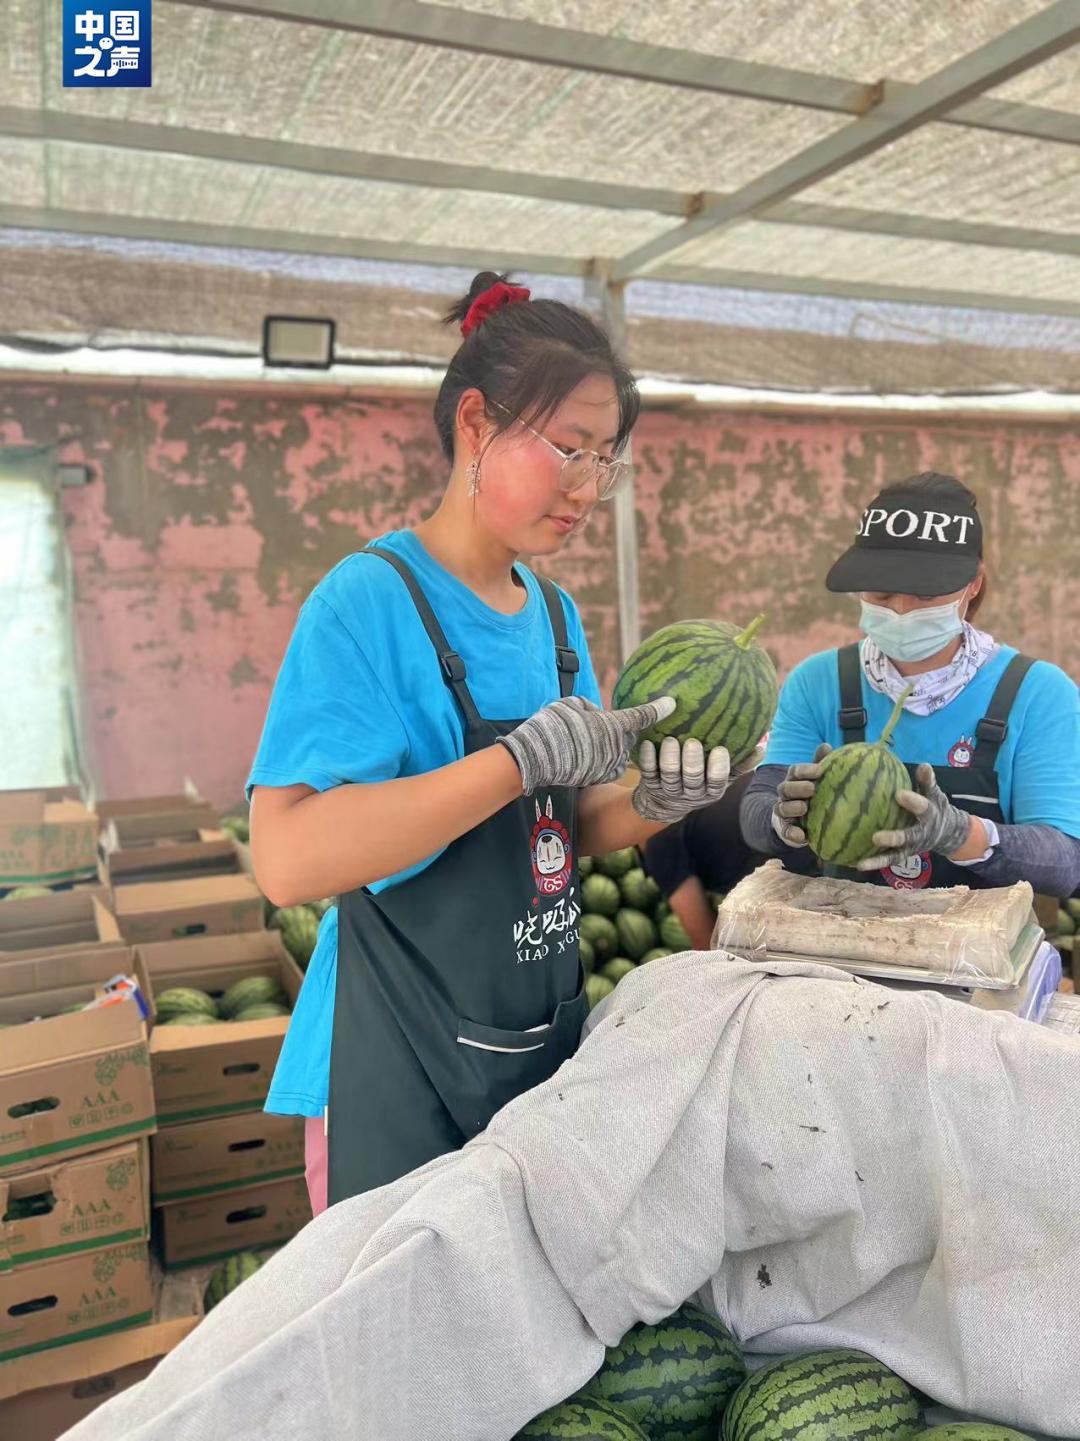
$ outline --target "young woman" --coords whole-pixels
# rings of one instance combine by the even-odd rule
[[[973,492],[950,476],[927,473],[886,487],[863,514],[854,545],[835,563],[825,583],[831,591],[856,593],[860,600],[861,643],[812,656],[793,670],[783,689],[765,760],[742,801],[743,836],[754,849],[782,856],[791,869],[810,869],[815,861],[806,848],[805,815],[821,773],[819,763],[832,746],[879,736],[897,699],[908,685],[913,686],[893,735],[894,752],[912,769],[913,787],[897,794],[910,819],[904,829],[876,833],[877,850],[852,877],[910,890],[928,885],[1008,886],[1022,879],[1049,896],[1068,896],[1080,885],[1080,708],[1076,683],[1053,664],[1033,660],[996,641],[972,622],[986,593],[981,521]]]
[[[383,1184],[469,1140],[511,1097],[549,1077],[576,1048],[586,1010],[578,952],[577,856],[634,844],[725,792],[729,767],[726,751],[703,755],[700,743],[643,746],[637,789],[609,784],[625,769],[639,734],[675,707],[668,697],[624,712],[604,712],[578,614],[570,597],[517,562],[520,555],[556,555],[627,474],[626,445],[640,406],[635,382],[591,317],[484,272],[448,316],[464,333],[435,403],[435,422],[451,473],[440,505],[414,530],[391,531],[331,570],[306,601],[281,668],[251,776],[253,856],[260,885],[278,906],[333,894],[339,904],[327,913],[273,1081],[267,1109],[306,1116],[309,1182],[316,1211],[331,1202]]]

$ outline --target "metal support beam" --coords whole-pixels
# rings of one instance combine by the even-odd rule
[[[613,501],[614,517],[620,660],[624,662],[640,643],[641,637],[636,495],[635,486],[632,482],[617,491]],[[627,350],[625,287],[600,276],[594,283],[600,299],[604,325],[617,352],[625,357]]]
[[[0,204],[0,228],[14,228],[240,249],[342,257],[471,269],[490,268],[586,278],[593,272],[593,262],[554,255],[488,249],[478,250],[414,243],[284,231],[97,212]]]
[[[864,114],[881,91],[881,82],[854,82],[849,79],[756,62],[749,62],[529,21],[521,21],[418,0],[168,0],[175,4],[322,27],[640,81],[856,116]],[[942,118],[945,123],[1080,144],[1080,115],[990,98],[975,98]],[[914,87],[891,79],[884,84],[890,103]]]
[[[614,278],[623,280],[651,271],[663,257],[669,257],[707,234],[714,234],[785,199],[856,163],[960,104],[1064,50],[1080,39],[1080,7],[1075,0],[1055,0],[1054,4],[930,76],[896,99],[885,103],[756,178],[723,201],[704,208],[698,215],[620,258],[615,267]]]
[[[250,137],[221,132],[43,110],[0,106],[0,134],[27,139],[187,157],[323,176],[543,199],[553,202],[620,210],[624,209],[686,217],[705,204],[724,203],[727,195],[696,195],[675,190],[583,181],[562,177]],[[1080,255],[1080,236],[1019,226],[988,224],[888,211],[787,201],[769,208],[759,218],[778,224],[810,226],[915,239]]]
[[[22,229],[258,251],[279,252],[472,269],[494,268],[594,279],[602,268],[601,263],[545,254],[517,253],[395,242],[288,231],[278,231],[43,207],[0,205],[0,229]],[[650,279],[685,284],[913,304],[1050,315],[1080,316],[1080,301],[865,282],[846,282],[791,275],[705,267],[669,265],[657,270]]]

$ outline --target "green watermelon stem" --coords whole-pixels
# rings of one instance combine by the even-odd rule
[[[763,613],[756,616],[740,635],[734,638],[734,644],[741,649],[748,649],[757,632],[764,623],[766,618]]]
[[[879,739],[875,744],[883,748],[887,747],[890,743],[890,738],[902,712],[904,703],[911,694],[914,688],[914,683],[907,686],[898,698],[895,704],[891,715]]]

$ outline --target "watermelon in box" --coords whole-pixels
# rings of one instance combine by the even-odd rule
[[[657,631],[633,652],[617,680],[613,694],[613,709],[631,707],[668,695],[676,700],[676,711],[641,737],[658,745],[670,734],[681,741],[694,737],[707,749],[725,745],[735,766],[748,759],[771,724],[778,700],[778,686],[773,661],[754,638],[765,617],[759,616],[744,629],[730,623],[708,620],[679,621]]]

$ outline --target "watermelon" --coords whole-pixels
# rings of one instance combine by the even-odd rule
[[[923,1432],[919,1401],[905,1381],[870,1355],[854,1349],[836,1348],[783,1357],[748,1377],[734,1394],[724,1418],[723,1441],[832,1441],[841,1436],[851,1441],[908,1441]]]
[[[195,1012],[182,1012],[170,1014],[167,1019],[158,1023],[165,1026],[200,1026],[223,1023],[219,1016],[210,1015],[202,1011]]]
[[[581,857],[578,866],[579,878],[583,881],[593,873],[594,867],[593,859],[590,857]]]
[[[242,978],[227,988],[218,1005],[219,1014],[226,1019],[233,1019],[241,1011],[257,1004],[274,1003],[280,1006],[287,1006],[288,997],[277,977],[265,975]]]
[[[876,852],[872,837],[877,831],[903,829],[910,816],[897,802],[896,791],[912,786],[906,766],[887,747],[909,690],[899,697],[880,739],[873,743],[853,743],[831,751],[821,762],[822,775],[809,802],[805,828],[811,850],[824,861],[850,868]]]
[[[618,886],[614,880],[604,875],[594,873],[583,882],[581,887],[583,908],[588,913],[614,917],[619,908],[621,898]]]
[[[671,907],[669,902],[666,898],[662,898],[656,906],[653,913],[656,923],[659,924],[666,916],[671,914]]]
[[[665,958],[675,953],[663,947],[656,947],[649,950],[641,959],[639,964],[645,964],[652,961]]]
[[[1080,922],[1080,897],[1075,897],[1067,899],[1064,903],[1065,909],[1074,921]]]
[[[271,927],[281,931],[283,943],[301,969],[306,969],[315,948],[318,933],[319,919],[307,905],[295,905],[274,910],[270,921]]]
[[[514,1438],[530,1438],[534,1441],[602,1441],[648,1441],[646,1434],[624,1410],[597,1397],[578,1396],[557,1405],[533,1420]]]
[[[260,1268],[262,1264],[261,1257],[250,1251],[242,1251],[229,1257],[213,1270],[204,1292],[204,1309],[208,1312]]]
[[[1076,922],[1069,912],[1063,908],[1059,908],[1057,914],[1057,933],[1061,935],[1073,935],[1076,931]]]
[[[290,1012],[289,1007],[272,1001],[257,1003],[243,1007],[229,1018],[232,1022],[236,1023],[288,1016]]]
[[[587,913],[581,916],[579,923],[579,935],[582,940],[588,942],[594,953],[595,959],[601,961],[614,956],[618,942],[618,934],[614,923],[605,916]]]
[[[595,967],[595,953],[592,943],[583,935],[579,935],[579,955],[582,967],[586,974],[591,974]]]
[[[745,630],[726,622],[695,620],[675,622],[654,633],[632,653],[615,685],[612,704],[615,709],[637,705],[668,695],[677,701],[675,712],[641,737],[658,745],[669,734],[683,741],[694,736],[707,749],[726,745],[735,766],[748,759],[771,724],[778,700],[778,686],[773,661],[754,639],[765,618],[759,615]]]
[[[590,1010],[615,990],[615,984],[608,978],[599,974],[594,974],[587,977],[585,988]]]
[[[218,1007],[210,995],[203,990],[187,987],[170,987],[157,994],[155,1000],[158,1023],[165,1024],[175,1015],[200,1014],[211,1021],[218,1019]]]
[[[642,867],[637,866],[626,873],[619,882],[622,899],[626,906],[649,913],[660,899],[660,888],[654,880],[648,876]]]
[[[619,938],[621,951],[633,960],[639,959],[647,951],[656,945],[658,939],[657,930],[650,918],[638,910],[623,908],[616,913],[615,924]]]
[[[36,885],[20,885],[11,890],[2,898],[6,901],[11,901],[50,896],[52,893],[49,888]]]
[[[244,817],[232,816],[227,816],[220,821],[220,829],[226,834],[238,842],[245,844],[250,843],[250,828],[248,819]]]
[[[1029,1436],[1008,1427],[982,1422],[957,1422],[934,1427],[920,1434],[919,1441],[1032,1441]]]
[[[616,985],[629,974],[637,968],[634,962],[624,957],[617,957],[603,965],[599,975],[606,978]]]
[[[679,918],[672,912],[662,920],[659,927],[660,942],[673,953],[688,951],[694,948],[691,939]]]
[[[746,1368],[734,1338],[719,1321],[693,1305],[686,1305],[669,1318],[654,1325],[637,1325],[617,1347],[609,1348],[602,1368],[583,1389],[583,1394],[600,1396],[620,1406],[637,1422],[648,1437],[664,1441],[716,1441],[725,1407],[746,1376]]]
[[[623,877],[632,869],[640,865],[640,858],[635,847],[632,846],[594,858],[595,869],[602,875],[617,880]]]

